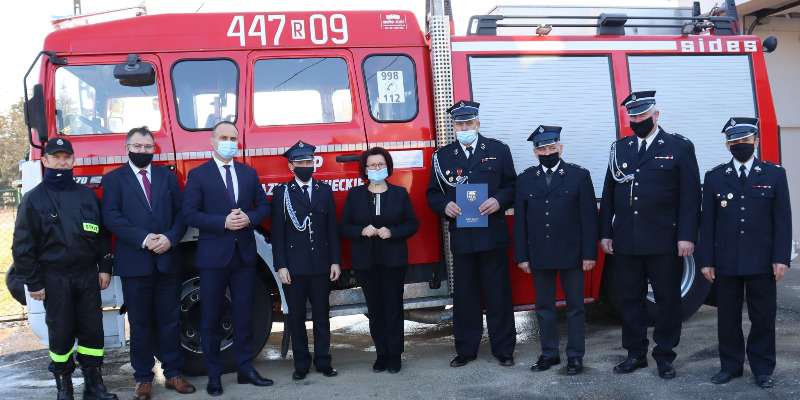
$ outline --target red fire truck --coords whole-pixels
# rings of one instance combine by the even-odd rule
[[[473,17],[467,36],[454,36],[449,4],[430,0],[425,32],[411,12],[395,11],[213,13],[148,15],[57,30],[47,37],[39,57],[39,80],[26,103],[31,145],[29,161],[22,166],[25,189],[41,181],[41,143],[60,134],[72,141],[76,155],[75,180],[102,193],[102,175],[126,162],[125,131],[145,124],[154,132],[157,144],[156,164],[169,166],[183,184],[190,170],[210,158],[209,129],[220,120],[232,121],[239,129],[241,148],[237,160],[255,167],[269,196],[275,186],[290,179],[282,153],[299,139],[317,146],[315,177],[331,184],[340,209],[347,190],[359,184],[357,154],[373,145],[390,149],[396,166],[391,181],[409,190],[421,227],[411,240],[405,299],[407,318],[431,322],[446,320],[451,302],[452,276],[447,231],[425,203],[433,150],[453,140],[451,121],[445,111],[454,99],[471,98],[481,103],[482,134],[509,143],[518,173],[536,163],[526,137],[539,123],[564,126],[565,158],[590,169],[598,197],[608,163],[609,144],[617,138],[631,134],[627,116],[619,102],[632,90],[657,89],[663,127],[692,139],[703,171],[728,159],[720,131],[728,117],[758,115],[761,120],[761,158],[779,162],[777,124],[763,55],[776,43],[739,35],[733,6],[706,15],[690,9],[672,16],[627,15],[615,12],[598,15],[489,15]],[[181,340],[190,372],[203,373],[199,331],[199,284],[193,260],[197,230],[190,228],[180,245],[185,260],[181,298]],[[264,346],[275,321],[286,311],[281,285],[268,267],[272,264],[268,221],[256,235],[262,265],[253,315],[257,352]],[[331,292],[331,316],[365,313],[365,299],[347,270]],[[690,257],[686,259],[683,280],[683,315],[688,318],[704,303],[709,289]],[[615,300],[613,261],[586,274],[585,301]],[[509,264],[516,310],[533,310],[535,297],[531,277]],[[111,317],[105,321],[107,343],[124,343],[123,321]],[[32,327],[44,338],[42,308],[28,297]],[[232,326],[225,318],[223,350],[231,359]],[[106,306],[122,304],[117,284],[105,293]],[[349,254],[344,254],[343,267],[349,269]],[[575,27],[589,32],[571,34]]]

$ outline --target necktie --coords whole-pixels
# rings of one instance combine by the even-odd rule
[[[305,196],[308,198],[309,202],[311,202],[311,198],[310,194],[308,190],[308,186],[310,185],[305,184],[303,186],[302,184],[302,189]]]
[[[553,170],[549,168],[547,168],[546,171],[546,177],[545,175],[547,185],[549,186],[552,180],[553,174]]]
[[[147,170],[140,170],[139,173],[140,174],[142,178],[142,182],[144,189],[145,194],[148,204],[152,209],[151,192],[151,183],[148,178],[147,175]]]
[[[230,170],[231,165],[224,165],[226,173],[226,187],[229,199],[230,199],[231,203],[236,204],[235,192],[234,189],[231,171]]]
[[[741,165],[739,169],[739,180],[741,185],[744,186],[745,186],[747,179],[746,171],[746,167],[745,165]]]
[[[473,154],[473,147],[471,146],[466,146],[467,156],[468,159],[470,159]]]
[[[647,144],[646,140],[642,140],[642,141],[639,148],[638,153],[639,160],[641,160],[646,152],[647,148]]]

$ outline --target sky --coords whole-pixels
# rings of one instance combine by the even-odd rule
[[[19,100],[23,94],[22,78],[36,55],[41,50],[45,38],[53,29],[50,22],[53,17],[73,15],[73,0],[28,0],[6,4],[6,11],[0,15],[0,37],[4,38],[2,46],[3,61],[0,66],[0,113],[5,113],[10,105]],[[385,9],[410,10],[417,16],[420,26],[424,28],[425,0],[352,0],[342,1],[320,0],[287,0],[281,1],[255,0],[81,0],[82,10],[84,14],[145,4],[148,14],[242,11],[372,10]],[[666,7],[685,6],[692,4],[690,0],[490,0],[451,0],[457,34],[464,34],[467,20],[473,15],[486,14],[497,5],[531,5],[540,4],[569,6],[573,5],[638,6]],[[702,0],[704,12],[720,0]],[[28,81],[29,87],[36,83],[38,75],[36,66]]]

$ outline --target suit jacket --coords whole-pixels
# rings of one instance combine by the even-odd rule
[[[237,246],[243,263],[248,266],[255,266],[257,258],[254,230],[269,213],[269,205],[264,190],[259,181],[257,173],[252,167],[234,161],[234,166],[237,176],[239,193],[237,203],[233,204],[228,196],[226,186],[214,160],[212,159],[189,172],[184,194],[183,215],[187,225],[199,228],[198,246],[196,256],[197,268],[223,268],[228,265]],[[248,215],[251,225],[243,229],[234,231],[225,229],[225,219],[233,208],[239,208]]]
[[[341,259],[336,217],[336,210],[331,187],[327,184],[316,180],[312,180],[311,202],[294,179],[276,188],[273,193],[271,235],[275,271],[286,266],[292,275],[306,275],[329,274],[331,265],[340,263]],[[304,231],[297,231],[289,214],[290,210],[284,205],[284,197],[287,191],[298,222],[302,224],[306,217],[310,217],[310,224]]]
[[[788,185],[785,169],[755,158],[744,186],[739,182],[738,173],[732,161],[718,166],[705,174],[700,235],[696,257],[697,264],[701,267],[715,267],[717,275],[752,275],[772,272],[772,263],[790,264],[791,242],[791,215]]]
[[[115,274],[122,277],[133,277],[150,275],[157,271],[164,273],[176,273],[180,271],[180,253],[176,247],[187,229],[180,215],[182,203],[182,195],[175,175],[165,167],[151,166],[151,188],[152,208],[148,203],[137,177],[128,163],[104,175],[102,182],[103,187],[102,210],[104,224],[117,238],[115,246]],[[164,234],[171,243],[171,248],[161,256],[141,247],[145,238],[149,233]]]
[[[342,224],[342,235],[351,240],[353,269],[370,269],[378,265],[391,267],[398,266],[407,266],[408,259],[407,239],[413,235],[418,230],[418,221],[414,213],[410,198],[405,188],[388,183],[388,190],[381,194],[381,215],[376,216],[373,195],[366,184],[350,189],[345,203]],[[363,228],[371,224],[378,229],[386,227],[391,231],[391,237],[385,240],[378,237],[372,237],[368,238],[361,235]]]
[[[601,238],[612,238],[615,252],[627,255],[677,254],[677,241],[688,241],[696,243],[699,217],[700,197],[700,185],[698,168],[693,144],[686,137],[669,133],[660,128],[641,160],[638,156],[638,143],[636,137],[626,137],[616,141],[616,153],[617,163],[625,174],[634,174],[635,180],[619,184],[612,176],[609,170],[606,174],[600,211]]]
[[[518,263],[530,261],[532,269],[555,269],[580,268],[583,260],[596,260],[598,228],[597,221],[598,217],[594,191],[589,171],[575,164],[566,163],[562,160],[553,175],[549,187],[546,182],[545,170],[540,166],[528,168],[517,178],[514,212],[515,255]]]
[[[458,178],[468,177],[468,183],[486,183],[488,187],[488,196],[496,199],[500,205],[500,210],[490,215],[487,228],[467,228],[457,229],[455,220],[448,218],[451,235],[450,243],[452,251],[456,254],[464,254],[491,250],[506,247],[510,241],[505,218],[505,211],[513,206],[516,175],[509,147],[500,141],[479,135],[473,155],[468,159],[457,141],[440,148],[435,154],[438,160],[443,179],[434,172],[431,175],[427,192],[428,205],[433,211],[441,216],[446,217],[444,210],[449,202],[455,202],[455,187],[450,185],[455,184]]]

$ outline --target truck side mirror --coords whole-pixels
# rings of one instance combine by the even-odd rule
[[[776,49],[778,45],[778,40],[775,36],[770,36],[765,39],[764,40],[762,45],[765,53],[770,53],[776,50]]]
[[[118,80],[121,85],[131,87],[139,87],[153,85],[155,81],[155,74],[153,66],[150,64],[145,62],[141,62],[137,54],[129,54],[126,63],[116,65],[114,69],[114,77]]]
[[[24,106],[26,124],[28,125],[29,129],[35,130],[38,138],[41,143],[43,143],[47,140],[48,134],[48,128],[47,117],[45,112],[44,91],[42,84],[36,84],[33,88],[33,96],[25,102],[25,108]]]

